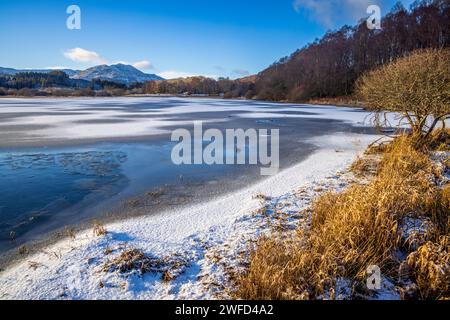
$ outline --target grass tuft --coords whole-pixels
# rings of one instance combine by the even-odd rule
[[[162,275],[162,280],[165,282],[169,282],[175,279],[184,272],[186,267],[188,266],[188,262],[176,255],[164,258],[152,257],[146,254],[142,250],[136,249],[128,249],[123,251],[115,257],[104,264],[103,269],[104,272],[118,272],[124,274],[131,274],[136,273],[140,275],[148,273],[158,273]]]
[[[108,232],[107,231],[103,224],[98,221],[94,220],[93,223],[93,234],[98,237],[104,236],[107,235]]]

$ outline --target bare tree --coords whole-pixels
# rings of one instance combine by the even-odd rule
[[[368,108],[379,113],[386,110],[400,113],[412,128],[413,134],[417,135],[422,141],[428,137],[436,127],[440,121],[445,121],[450,115],[450,49],[428,49],[417,51],[390,64],[386,65],[364,75],[357,83],[357,93],[363,100]]]

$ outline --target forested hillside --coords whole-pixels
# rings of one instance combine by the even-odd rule
[[[0,96],[8,95],[33,96],[59,95],[64,96],[72,95],[79,96],[90,96],[98,94],[98,90],[102,93],[116,93],[113,95],[121,95],[125,93],[126,85],[124,84],[98,79],[94,79],[90,81],[79,79],[71,79],[64,71],[53,71],[48,73],[30,72],[24,72],[13,74],[0,74]]]
[[[346,26],[337,31],[327,33],[324,37],[295,52],[289,57],[285,57],[259,74],[255,83],[254,94],[258,99],[278,101],[282,100],[299,101],[315,98],[346,96],[352,94],[355,83],[359,76],[367,71],[388,63],[417,49],[426,48],[439,48],[448,47],[450,43],[450,0],[425,0],[415,2],[408,11],[401,4],[397,4],[388,15],[382,19],[382,30],[369,30],[366,25],[366,21],[362,21],[354,27]]]

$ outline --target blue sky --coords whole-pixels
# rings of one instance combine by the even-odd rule
[[[120,62],[133,64],[144,72],[160,74],[169,78],[179,76],[196,75],[240,77],[259,72],[280,58],[289,54],[324,34],[329,29],[335,29],[346,23],[353,24],[361,17],[365,17],[368,4],[379,4],[384,15],[395,4],[395,0],[231,0],[224,1],[220,0],[129,0],[125,1],[105,0],[72,0],[10,1],[0,0],[0,37],[2,45],[0,52],[0,66],[18,68],[38,68],[61,67],[81,69],[102,63],[110,64]],[[78,5],[81,10],[81,30],[67,30],[66,23],[68,16],[66,10],[69,5]],[[408,7],[413,0],[402,0],[403,4]]]

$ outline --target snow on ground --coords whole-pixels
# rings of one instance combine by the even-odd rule
[[[249,118],[253,119],[270,118],[301,118],[332,119],[352,122],[361,126],[371,124],[369,113],[357,108],[338,108],[330,106],[316,106],[244,101],[209,99],[153,98],[98,98],[92,99],[82,98],[60,99],[13,99],[8,98],[0,100],[0,120],[5,117],[7,121],[0,121],[0,131],[4,133],[10,130],[16,137],[19,133],[29,140],[71,140],[146,136],[169,133],[169,128],[174,126],[191,125],[196,113],[231,112],[235,118]],[[219,118],[206,118],[204,122],[220,122],[233,120],[230,117]],[[179,119],[179,115],[190,115],[189,119],[183,120]],[[397,124],[392,114],[392,123]],[[19,126],[22,130],[16,131]]]
[[[342,188],[347,182],[337,172],[344,170],[367,145],[376,140],[375,136],[341,133],[317,138],[312,141],[320,148],[308,158],[294,166],[247,188],[211,201],[174,211],[117,222],[106,226],[107,236],[98,237],[90,230],[77,234],[75,238],[61,241],[22,261],[0,273],[0,299],[190,299],[227,298],[227,292],[223,290],[227,283],[230,273],[239,269],[240,258],[247,252],[249,242],[255,241],[261,234],[276,226],[277,221],[283,220],[286,228],[303,220],[307,224],[307,218],[300,213],[317,193],[329,188]],[[160,261],[153,271],[142,275],[139,271],[121,273],[117,271],[106,270],[105,265],[128,249],[139,249],[149,257],[156,258]],[[170,281],[163,281],[163,275],[168,269],[171,273]],[[263,209],[257,195],[264,195]]]

